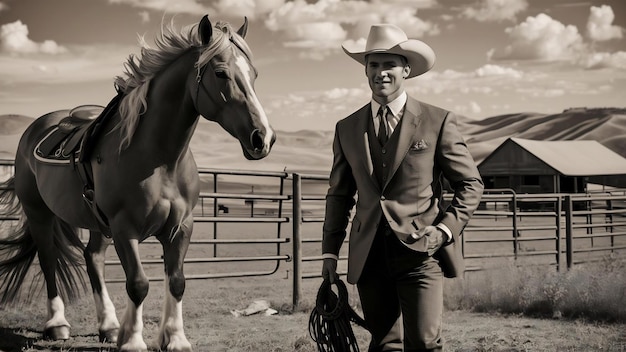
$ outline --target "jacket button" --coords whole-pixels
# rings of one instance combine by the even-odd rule
[[[386,154],[386,150],[384,147],[382,150],[383,155],[384,154]]]
[[[381,196],[380,199],[381,201],[385,201],[386,200],[385,196]]]
[[[386,163],[383,162],[382,166],[383,168],[387,166]]]

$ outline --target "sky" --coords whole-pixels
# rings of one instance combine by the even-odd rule
[[[626,1],[526,0],[229,0],[0,0],[0,114],[18,114],[36,117],[51,111],[86,104],[106,105],[115,94],[114,77],[123,75],[125,62],[130,54],[139,55],[142,41],[150,45],[164,22],[174,21],[177,28],[197,23],[206,13],[213,22],[226,21],[237,29],[248,17],[249,27],[246,40],[253,52],[253,63],[260,74],[255,84],[257,94],[274,128],[280,131],[316,130],[332,131],[337,121],[366,104],[371,96],[363,67],[344,53],[340,45],[363,47],[371,24],[392,23],[403,29],[410,38],[422,40],[432,47],[437,57],[433,70],[405,82],[406,92],[419,100],[445,108],[472,119],[519,112],[556,113],[571,107],[626,107]]]

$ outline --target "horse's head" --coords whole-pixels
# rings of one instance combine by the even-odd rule
[[[198,25],[198,33],[203,45],[197,64],[197,73],[194,90],[194,102],[199,113],[207,119],[218,122],[226,131],[239,140],[246,158],[252,160],[261,159],[268,155],[276,138],[275,134],[261,105],[254,89],[254,82],[258,74],[251,61],[251,52],[244,39],[247,29],[247,19],[237,32],[231,32],[230,25],[219,23],[214,28],[206,15]]]

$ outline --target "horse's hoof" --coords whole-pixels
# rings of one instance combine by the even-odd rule
[[[70,337],[70,327],[68,326],[59,326],[55,327],[51,327],[44,330],[44,337],[45,339],[54,340],[68,340]]]
[[[115,328],[107,331],[100,331],[99,334],[99,341],[102,343],[117,343],[119,331],[119,328]]]
[[[178,338],[171,338],[167,345],[162,339],[160,345],[160,351],[185,352],[193,352],[192,346],[184,336],[182,339]]]
[[[118,344],[118,350],[121,352],[147,352],[149,351],[147,345],[142,341],[139,343],[127,343],[120,346]]]

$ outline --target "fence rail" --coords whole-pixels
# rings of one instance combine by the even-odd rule
[[[566,271],[576,264],[603,260],[608,255],[626,256],[626,192],[618,190],[608,193],[574,194],[516,194],[512,189],[487,189],[484,194],[479,207],[461,236],[463,252],[468,273],[508,265],[539,265],[553,267],[559,271]],[[294,206],[293,220],[294,224],[293,243],[300,253],[312,253],[308,255],[299,255],[297,269],[294,262],[294,270],[303,271],[294,275],[302,279],[320,277],[321,224],[324,215],[301,211],[308,204],[317,204],[323,212],[324,196],[298,196],[309,187],[307,183],[325,181],[329,179],[318,175],[294,174],[293,203],[299,203],[299,207]],[[340,255],[338,273],[345,275],[347,252],[345,244]],[[298,284],[294,283],[294,306],[299,303]],[[319,225],[312,237],[307,237],[311,232],[304,229],[309,226]],[[451,201],[452,195],[445,194],[444,203]],[[305,250],[304,245],[313,245],[313,249]],[[303,268],[306,262],[308,270]]]
[[[303,279],[320,277],[321,270],[321,237],[328,177],[314,174],[211,169],[199,169],[202,190],[198,204],[194,210],[194,233],[185,262],[186,278],[193,280],[271,275],[281,270],[293,279],[293,305],[299,305]],[[601,260],[608,255],[624,256],[626,252],[626,191],[620,190],[583,194],[517,194],[509,189],[490,189],[485,191],[479,207],[464,232],[461,243],[468,273],[506,265],[542,265],[564,271],[577,264]],[[160,250],[142,250],[147,254],[141,258],[151,281],[163,280]],[[113,251],[107,255],[107,282],[124,282],[124,274]],[[347,245],[343,245],[339,258],[338,274],[345,275],[347,267]],[[13,170],[12,161],[0,161],[3,175],[11,175]],[[6,217],[1,220],[0,232],[7,223],[18,221],[17,217]],[[158,241],[150,239],[143,242],[147,246],[160,246]],[[451,201],[451,195],[444,195],[444,203]],[[290,265],[281,267],[284,262]]]

